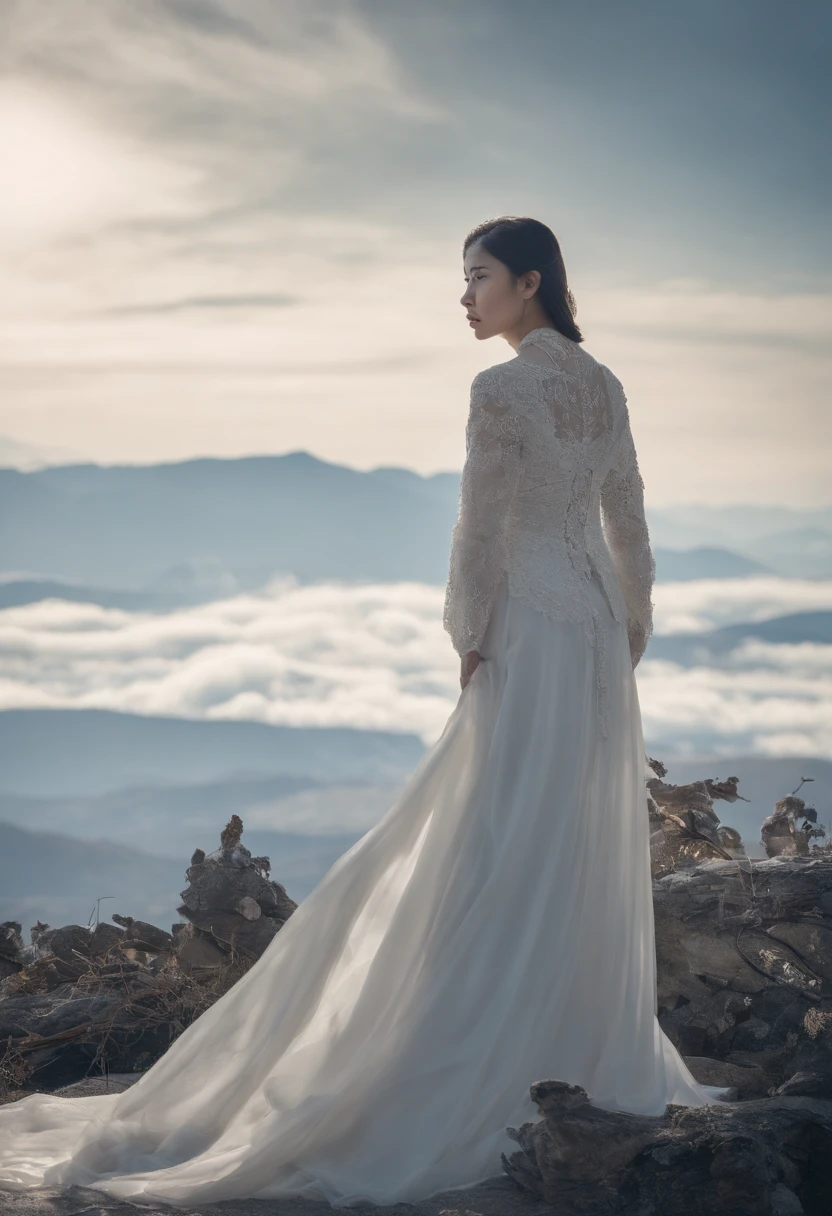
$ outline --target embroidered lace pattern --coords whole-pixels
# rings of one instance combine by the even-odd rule
[[[507,576],[511,594],[552,619],[581,622],[594,649],[600,733],[608,733],[605,629],[587,593],[586,582],[596,573],[616,621],[626,625],[633,667],[637,665],[652,633],[654,564],[644,512],[643,490],[623,387],[613,373],[577,344],[550,327],[530,331],[519,344],[516,358],[482,371],[473,379],[466,433],[466,455],[460,486],[458,518],[453,530],[443,621],[458,655],[481,648],[501,579]]]

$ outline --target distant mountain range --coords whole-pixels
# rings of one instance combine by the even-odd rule
[[[327,783],[350,781],[386,784],[401,782],[424,754],[424,743],[414,734],[340,728],[293,728],[248,721],[204,720],[130,714],[99,710],[20,709],[0,711],[0,793],[39,797],[90,798],[147,782],[178,785],[267,776],[309,778]]]
[[[303,582],[326,578],[383,581],[406,579],[436,583],[446,578],[450,529],[456,513],[459,477],[451,473],[425,478],[406,470],[355,471],[300,452],[278,457],[254,457],[235,460],[208,459],[153,466],[61,466],[28,473],[0,469],[0,570],[98,586],[169,593],[171,580],[181,590],[183,563],[195,562],[195,580],[211,598],[235,588],[254,590],[275,574],[290,572]]]
[[[301,583],[333,578],[355,581],[418,581],[441,585],[446,580],[450,535],[457,509],[460,474],[448,472],[425,477],[406,469],[380,468],[365,472],[320,460],[304,451],[278,456],[198,460],[142,466],[61,465],[34,470],[0,469],[0,570],[5,570],[2,606],[30,602],[69,582],[65,595],[127,607],[151,607],[203,601],[259,587],[276,574],[292,573]],[[790,577],[832,577],[832,508],[802,511],[781,507],[695,505],[647,511],[660,579],[725,578],[772,572]]]
[[[39,920],[55,926],[70,923],[86,925],[95,911],[98,897],[114,896],[100,901],[99,919],[109,921],[113,912],[149,920],[168,930],[176,917],[176,893],[187,885],[183,874],[190,857],[163,859],[104,839],[100,841],[78,840],[68,834],[38,833],[5,822],[2,827],[3,846],[0,852],[0,921],[15,920],[22,925],[24,942],[29,943],[31,926]]]
[[[344,729],[275,727],[253,722],[198,721],[97,711],[11,710],[0,713],[0,919],[21,921],[26,941],[29,927],[39,918],[53,924],[86,923],[98,895],[116,895],[101,906],[104,920],[114,910],[170,926],[184,881],[184,871],[195,848],[213,849],[233,812],[244,820],[243,843],[256,855],[270,856],[273,877],[284,884],[295,901],[305,897],[334,861],[391,807],[402,784],[425,753],[424,743],[415,735]]]
[[[80,451],[45,444],[35,444],[23,442],[6,435],[0,435],[0,467],[8,467],[23,471],[31,471],[50,466],[81,462],[85,456]]]
[[[684,550],[670,549],[654,546],[654,556],[656,563],[656,582],[691,581],[697,579],[736,579],[768,574],[783,574],[780,570],[731,550],[713,546],[699,546]]]
[[[141,591],[124,590],[53,580],[40,580],[28,578],[0,577],[0,609],[20,606],[53,598],[127,611],[166,612],[185,606],[206,603],[234,594],[238,587],[237,579],[219,563],[184,561],[154,580],[153,589]],[[679,551],[656,549],[657,581],[687,581],[703,578],[740,578],[775,572],[772,568],[727,550],[710,547]]]
[[[832,611],[820,610],[787,614],[759,621],[745,621],[720,627],[704,632],[652,636],[645,657],[652,659],[667,659],[686,667],[697,665],[720,666],[730,657],[733,667],[737,662],[735,649],[748,639],[756,639],[773,644],[797,644],[807,642],[832,646]],[[760,657],[755,656],[753,666],[760,666]]]
[[[160,857],[190,856],[196,846],[208,850],[215,847],[220,832],[234,813],[242,817],[247,848],[251,836],[275,835],[317,840],[367,831],[393,804],[403,783],[387,784],[316,780],[279,774],[268,777],[248,778],[230,775],[188,784],[160,783],[152,780],[97,795],[39,797],[28,794],[0,792],[0,820],[37,832],[67,833],[76,839],[94,841],[105,839]]]

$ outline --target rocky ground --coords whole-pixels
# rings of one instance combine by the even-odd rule
[[[125,1216],[135,1216],[139,1212],[152,1216],[281,1216],[321,1216],[338,1210],[329,1205],[302,1200],[269,1201],[261,1200],[238,1200],[200,1207],[198,1213],[189,1208],[151,1207],[138,1208],[88,1189],[73,1187],[61,1192],[40,1190],[25,1199],[14,1200],[14,1207],[2,1207],[4,1197],[0,1194],[0,1212],[18,1216]],[[415,1205],[401,1204],[382,1208],[362,1205],[339,1210],[352,1216],[552,1216],[551,1204],[527,1200],[504,1178],[497,1177],[467,1193],[463,1202],[453,1191]]]
[[[737,834],[720,823],[713,803],[740,798],[735,778],[670,787],[655,760],[646,803],[651,822],[660,1022],[700,1082],[734,1087],[734,1100],[701,1108],[670,1107],[658,1118],[618,1114],[593,1108],[583,1090],[554,1078],[529,1080],[544,1121],[509,1130],[518,1147],[503,1163],[502,1174],[464,1192],[449,1192],[415,1205],[350,1207],[349,1212],[422,1216],[515,1216],[556,1211],[565,1216],[717,1216],[830,1216],[832,1194],[832,853],[819,841],[812,810],[794,793],[783,798],[762,827],[767,859],[750,862]],[[0,1101],[11,1102],[37,1089],[72,1094],[110,1091],[130,1084],[163,1053],[169,1043],[252,965],[296,907],[283,887],[269,879],[268,858],[253,858],[241,843],[242,822],[234,815],[213,855],[193,854],[179,913],[184,919],[166,931],[119,914],[94,928],[34,926],[32,947],[23,947],[19,923],[0,927]],[[2,1216],[75,1216],[130,1212],[286,1216],[332,1211],[329,1205],[307,1201],[231,1201],[195,1208],[135,1205],[91,1189],[40,1189],[19,1194],[0,1190]]]

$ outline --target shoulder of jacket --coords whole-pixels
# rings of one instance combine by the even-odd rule
[[[538,380],[542,365],[517,355],[509,359],[486,368],[475,375],[472,384],[472,392],[479,394],[492,392],[497,395],[510,394],[513,387],[531,380]]]
[[[615,417],[618,431],[623,430],[629,420],[629,410],[626,393],[622,382],[611,370],[606,364],[599,363],[607,382],[613,400]]]
[[[505,382],[505,369],[509,367],[510,363],[502,362],[485,368],[474,375],[472,382],[472,389],[475,387],[479,389],[499,388],[503,386]]]
[[[624,396],[624,390],[622,382],[620,380],[607,365],[599,361],[598,364],[609,383],[612,386]]]
[[[490,409],[509,410],[516,399],[511,391],[510,363],[499,363],[483,369],[474,376],[471,385],[471,405],[486,406]]]

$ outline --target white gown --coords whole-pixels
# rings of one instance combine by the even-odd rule
[[[469,1187],[501,1172],[500,1154],[517,1150],[504,1129],[541,1118],[528,1093],[533,1081],[551,1077],[582,1085],[599,1107],[659,1115],[669,1102],[699,1107],[729,1091],[697,1083],[656,1019],[656,965],[642,725],[633,666],[650,633],[652,565],[626,409],[611,373],[572,342],[548,328],[526,335],[517,358],[475,378],[444,620],[459,653],[475,647],[484,656],[444,727],[387,814],[335,863],[243,978],[181,1035],[137,1083],[120,1094],[68,1099],[37,1093],[0,1109],[0,1189],[79,1184],[139,1203],[196,1204],[243,1197],[306,1196],[340,1206],[417,1202],[438,1192]],[[555,522],[558,501],[585,530],[599,503],[605,509],[608,565],[595,539]],[[575,451],[567,457],[566,423],[549,422],[558,451],[537,432],[545,408],[572,404]],[[539,563],[542,545],[559,578],[513,559],[519,549]],[[561,462],[543,497],[539,461]],[[554,378],[524,353],[530,346],[550,357]]]

